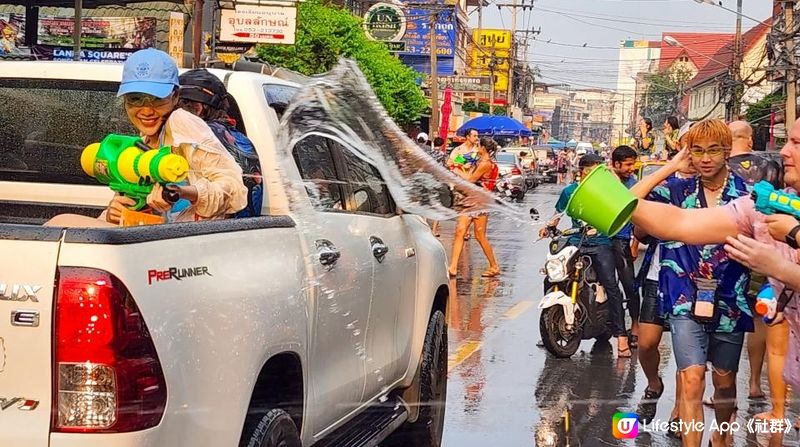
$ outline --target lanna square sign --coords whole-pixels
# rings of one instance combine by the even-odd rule
[[[233,9],[221,9],[220,42],[244,42],[274,44],[294,44],[297,24],[297,9],[295,5],[287,6],[260,6],[240,5]]]

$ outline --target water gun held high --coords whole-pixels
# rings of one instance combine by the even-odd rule
[[[778,213],[790,215],[800,220],[800,198],[796,195],[777,190],[768,181],[761,181],[755,185],[752,194],[752,198],[755,204],[755,209],[762,214],[770,215]]]
[[[87,174],[118,193],[135,200],[136,204],[131,208],[136,211],[145,207],[147,197],[157,182],[163,185],[180,182],[186,179],[189,167],[187,161],[184,157],[172,153],[170,147],[163,147],[159,149],[151,149],[139,137],[113,134],[109,134],[101,142],[91,144],[84,149],[81,155],[81,166]],[[174,202],[178,199],[175,192],[165,187],[164,194],[165,201]]]

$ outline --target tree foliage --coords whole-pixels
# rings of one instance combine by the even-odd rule
[[[380,101],[391,117],[401,125],[415,121],[429,104],[417,83],[419,75],[392,55],[383,44],[366,38],[361,19],[338,7],[325,5],[319,0],[309,0],[299,3],[296,41],[295,45],[260,45],[257,49],[259,57],[268,63],[281,66],[308,75],[319,74],[330,70],[341,57],[355,59]]]
[[[470,112],[489,113],[489,104],[485,102],[465,101],[462,107],[464,112]],[[493,110],[493,115],[503,116],[507,115],[507,108],[502,106],[495,106]]]
[[[775,93],[766,96],[761,100],[749,106],[746,112],[746,120],[753,125],[765,124],[769,124],[771,114],[773,105],[782,105],[786,101],[785,96]]]
[[[663,122],[671,115],[681,116],[685,118],[684,111],[680,110],[680,104],[687,84],[692,76],[692,72],[684,68],[678,68],[657,73],[645,75],[646,87],[646,91],[641,99],[642,111],[642,115],[651,119],[654,124],[654,127]]]

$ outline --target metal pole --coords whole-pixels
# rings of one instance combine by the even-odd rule
[[[192,67],[196,69],[200,67],[202,55],[203,33],[202,35],[203,25],[202,23],[203,19],[203,0],[195,0],[193,15],[193,56]]]
[[[430,90],[431,94],[431,107],[430,130],[429,135],[432,140],[438,135],[439,120],[438,75],[437,46],[436,24],[438,23],[438,12],[435,11],[431,14],[429,27],[430,25],[429,36],[430,42],[431,86]]]
[[[516,26],[517,22],[516,18],[517,6],[517,0],[513,0],[511,8],[512,13],[511,36],[511,46],[509,54],[509,66],[507,100],[507,109],[508,115],[513,117],[513,113],[512,111],[515,104],[514,89],[513,90],[514,70],[516,54]]]
[[[795,46],[793,38],[786,40],[786,49],[788,56],[790,66],[787,70],[786,75],[786,87],[787,97],[786,101],[785,122],[787,137],[796,119],[796,101],[797,97],[796,80],[796,73],[794,51]],[[788,1],[784,3],[785,27],[786,32],[791,32],[794,28],[794,11],[795,1]]]
[[[478,9],[478,18],[477,29],[480,30],[481,30],[482,26],[482,6],[483,0],[479,0]]]
[[[738,0],[737,5],[736,36],[735,34],[734,49],[733,78],[734,84],[733,95],[731,103],[733,109],[729,111],[728,119],[733,120],[737,119],[741,109],[741,97],[740,93],[742,86],[740,86],[742,59],[742,0]]]
[[[75,10],[74,18],[73,41],[74,39],[73,48],[73,61],[81,61],[81,42],[82,20],[82,0],[75,0],[74,10]]]

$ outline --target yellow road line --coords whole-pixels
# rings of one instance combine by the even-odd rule
[[[481,343],[478,341],[467,341],[459,347],[453,356],[449,359],[448,364],[448,372],[455,368],[466,360],[478,350],[480,349]]]
[[[518,317],[532,307],[533,307],[534,303],[533,301],[521,301],[511,308],[504,316],[507,319],[514,319]]]

